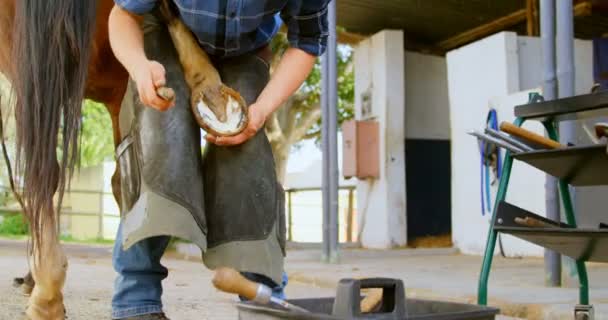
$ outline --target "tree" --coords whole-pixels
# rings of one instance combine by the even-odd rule
[[[82,128],[80,144],[80,164],[83,168],[97,165],[105,161],[113,159],[114,149],[112,126],[111,118],[104,105],[100,103],[89,100],[84,100],[82,112]]]
[[[299,142],[309,139],[314,139],[318,142],[320,137],[321,129],[321,113],[320,106],[321,84],[321,72],[320,59],[318,59],[313,70],[301,88],[293,95],[276,111],[270,116],[266,123],[266,132],[271,144],[275,160],[278,179],[283,183],[285,179],[287,163],[292,147],[297,146]],[[338,46],[338,62],[337,66],[338,76],[338,120],[340,126],[343,121],[350,119],[354,116],[354,76],[352,50],[346,46]],[[273,40],[271,44],[274,54],[271,66],[271,73],[277,65],[282,54],[288,47],[288,42],[285,33],[279,33]]]

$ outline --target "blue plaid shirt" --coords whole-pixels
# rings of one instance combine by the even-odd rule
[[[235,56],[255,50],[267,44],[278,31],[282,22],[286,23],[290,45],[317,56],[323,54],[326,48],[328,32],[327,13],[327,5],[330,0],[173,0],[180,13],[182,20],[196,36],[202,48],[210,54],[224,56]],[[160,0],[113,0],[117,4],[126,10],[135,14],[143,14],[149,12],[155,8]]]

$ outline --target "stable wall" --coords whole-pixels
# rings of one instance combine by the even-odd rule
[[[480,181],[481,177],[479,147],[476,139],[466,133],[472,130],[484,129],[487,112],[491,106],[498,109],[498,121],[514,121],[513,110],[515,105],[527,103],[528,90],[541,92],[542,72],[540,38],[518,37],[515,33],[502,32],[447,53],[449,99],[450,103],[450,121],[452,144],[452,180],[451,187],[453,241],[455,246],[466,254],[483,254],[489,225],[490,213],[482,215],[481,204]],[[523,163],[515,161],[506,201],[546,217],[544,186],[545,178],[544,173]],[[576,74],[576,94],[588,92],[592,79],[592,53],[590,41],[576,41],[575,46]],[[508,256],[518,256],[525,255],[542,256],[544,250],[537,246],[507,235],[502,235],[503,248]],[[539,123],[527,122],[524,127],[543,135],[543,129]],[[492,188],[492,202],[494,201],[497,183]]]
[[[407,241],[405,173],[405,157],[404,142],[405,138],[404,111],[405,102],[403,32],[398,30],[387,30],[378,33],[360,43],[355,50],[354,56],[355,68],[355,120],[376,120],[379,124],[379,175],[378,179],[357,180],[358,221],[360,240],[363,247],[383,249],[405,245]]]
[[[357,180],[358,223],[360,227],[360,240],[363,247],[374,248],[388,248],[405,245],[412,237],[450,233],[450,212],[449,117],[446,58],[403,51],[403,31],[385,30],[361,42],[355,49],[355,116],[356,120],[373,119],[380,123],[380,179]]]

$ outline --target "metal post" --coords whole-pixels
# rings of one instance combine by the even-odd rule
[[[351,242],[353,241],[352,236],[353,218],[354,202],[354,189],[350,188],[348,190],[348,202],[346,228],[346,240],[347,242]]]
[[[541,0],[540,4],[541,18],[541,33],[542,47],[543,69],[543,95],[546,100],[554,100],[557,96],[556,60],[555,47],[555,0]],[[546,209],[548,218],[556,221],[560,221],[560,212],[559,197],[556,178],[550,175],[546,175],[545,189]],[[561,259],[559,254],[551,250],[545,249],[545,262],[546,284],[549,286],[561,286]]]
[[[328,167],[330,204],[329,211],[329,224],[330,262],[338,262],[339,229],[338,208],[338,199],[339,195],[338,190],[339,173],[338,166],[337,141],[337,127],[338,123],[337,116],[338,101],[337,96],[337,48],[336,25],[336,0],[329,2],[328,17],[328,22],[329,36],[327,48],[328,66],[328,110],[329,168]]]
[[[292,190],[288,190],[287,192],[288,200],[288,239],[289,241],[293,241],[293,221],[292,202]]]
[[[557,35],[556,45],[558,89],[558,98],[564,98],[574,96],[575,92],[574,40],[573,13],[573,6],[572,1],[557,1],[556,15]],[[569,143],[576,143],[576,120],[564,121],[559,123],[559,134],[560,140],[565,146]],[[575,260],[564,256],[566,268],[574,271],[576,268]],[[576,197],[575,188],[569,186],[570,192],[569,192],[572,202],[576,203]],[[568,272],[564,274],[571,274],[574,272]],[[562,199],[565,194],[562,193]]]
[[[330,224],[329,219],[330,212],[329,169],[329,134],[328,130],[329,118],[329,109],[328,105],[329,101],[328,97],[329,89],[329,85],[328,74],[329,70],[328,57],[327,51],[322,58],[321,72],[322,78],[321,108],[322,112],[322,126],[321,130],[322,142],[322,216],[322,240],[323,242],[322,261],[326,262],[329,261],[330,254],[329,235],[329,228]]]

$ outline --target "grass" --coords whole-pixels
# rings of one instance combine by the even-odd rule
[[[71,236],[61,236],[59,240],[63,243],[91,244],[95,244],[97,245],[101,244],[106,245],[110,245],[114,243],[114,240],[106,239],[99,239],[95,238],[91,239],[76,239]],[[28,240],[30,236],[26,235],[19,235],[4,233],[0,233],[0,239],[19,240]]]
[[[89,239],[78,239],[74,238],[71,236],[61,236],[60,238],[61,242],[65,243],[69,243],[90,244],[114,244],[114,240],[106,239],[95,238]]]

